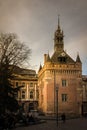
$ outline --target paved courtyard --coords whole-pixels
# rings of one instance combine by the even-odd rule
[[[15,130],[32,130],[30,129],[35,130],[87,130],[87,118],[77,118],[79,119],[74,119],[66,120],[66,122],[64,123],[60,121],[58,123],[58,127],[56,121],[54,120],[48,120],[44,123],[34,125],[24,126],[16,127]]]

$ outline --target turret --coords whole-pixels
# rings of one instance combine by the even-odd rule
[[[46,62],[50,62],[51,60],[49,54],[48,52],[48,54],[44,54],[44,65]]]
[[[50,62],[51,60],[48,52],[47,57],[47,62]]]
[[[79,58],[79,53],[78,53],[76,58],[76,62],[79,63],[81,63],[80,56]]]
[[[40,62],[40,66],[38,72],[42,69],[42,66]]]

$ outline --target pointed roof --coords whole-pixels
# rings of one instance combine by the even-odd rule
[[[63,60],[64,58],[65,63],[75,63],[75,62],[64,50],[61,52],[54,52],[51,58],[51,61],[57,63],[63,63],[62,59]]]
[[[51,60],[48,52],[47,57],[47,62],[50,62]]]
[[[61,30],[60,25],[60,21],[59,16],[61,15],[58,15],[58,30]]]
[[[40,71],[42,68],[42,66],[40,62],[40,66],[38,71]]]
[[[58,26],[56,32],[54,33],[59,35],[60,34],[61,36],[62,32],[60,25],[60,21],[59,16],[58,14]]]
[[[80,56],[79,58],[79,53],[78,53],[76,58],[76,62],[77,62],[81,63]]]

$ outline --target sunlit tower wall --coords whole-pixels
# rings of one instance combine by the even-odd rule
[[[52,56],[49,55],[49,52],[48,54],[44,54],[44,63],[43,67],[41,64],[38,73],[38,78],[39,96],[39,109],[48,114],[55,114],[56,112],[56,85],[58,88],[58,113],[63,113],[63,112],[67,114],[81,114],[82,96],[82,85],[81,87],[82,79],[82,62],[81,62],[79,54],[77,54],[76,60],[73,60],[64,50],[64,36],[63,32],[60,27],[60,23],[58,18],[58,25],[57,29],[54,34],[54,52]]]

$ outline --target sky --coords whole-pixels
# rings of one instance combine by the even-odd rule
[[[51,57],[54,51],[54,32],[56,31],[58,23],[58,15],[60,15],[60,24],[61,28],[64,32],[64,49],[75,61],[78,53],[82,62],[82,73],[83,75],[87,75],[87,0],[0,0],[0,32],[7,33],[16,33],[21,41],[25,43],[32,51],[30,59],[28,68],[38,71],[39,67],[39,65],[44,63],[44,54],[49,52],[49,54]]]

